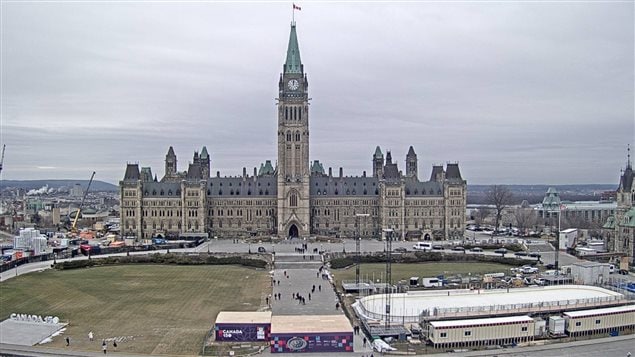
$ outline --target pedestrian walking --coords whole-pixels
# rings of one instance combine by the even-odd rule
[[[266,304],[269,305],[269,297],[266,297]]]
[[[278,287],[280,284],[280,280],[278,280],[277,283]]]
[[[113,341],[113,347],[116,352],[117,346],[117,345],[116,341]]]
[[[321,292],[321,285],[319,285],[318,288],[319,292]]]
[[[89,340],[92,341],[93,341],[94,337],[93,332],[91,331],[89,331],[88,336]]]
[[[105,340],[102,340],[102,350],[104,354],[107,354],[107,344]]]
[[[319,270],[316,274],[316,277],[319,278],[320,273]]]
[[[366,347],[367,341],[366,337],[364,337],[363,340],[363,347]]]
[[[66,346],[69,346],[70,344],[70,338],[68,337],[65,338]]]
[[[311,301],[311,293],[309,293],[308,296],[309,301]]]
[[[336,310],[339,310],[340,305],[338,301],[335,306]]]

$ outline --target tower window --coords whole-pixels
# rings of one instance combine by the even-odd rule
[[[287,132],[286,136],[286,140],[289,141],[291,141],[291,133],[289,132]]]
[[[288,111],[288,107],[285,106],[285,120],[288,120],[288,113],[289,115]]]

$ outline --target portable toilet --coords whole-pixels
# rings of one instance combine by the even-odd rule
[[[409,281],[410,286],[418,286],[419,278],[420,277],[411,277]]]

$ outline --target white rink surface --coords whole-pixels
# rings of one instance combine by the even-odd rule
[[[585,301],[598,303],[603,300],[607,302],[623,300],[624,296],[619,293],[593,286],[577,285],[567,285],[563,286],[554,286],[488,290],[444,290],[402,293],[391,295],[391,316],[415,316],[426,310],[441,309],[473,310],[480,308],[486,309],[491,306],[504,306],[510,309],[514,309],[514,305],[539,304],[546,306],[571,305]],[[386,299],[384,293],[365,297],[360,300],[367,311],[376,314],[383,315],[386,307]]]

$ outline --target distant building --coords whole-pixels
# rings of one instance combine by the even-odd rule
[[[541,204],[537,208],[538,217],[542,220],[545,226],[550,226],[558,228],[558,215],[561,214],[561,225],[573,226],[575,228],[586,228],[596,226],[599,228],[610,216],[614,215],[617,208],[617,203],[609,201],[583,201],[571,202],[561,201],[558,190],[550,186]]]
[[[418,173],[418,160],[414,148],[410,147],[406,156],[405,174],[400,171],[389,150],[385,155],[378,146],[372,156],[372,176],[344,176],[342,167],[336,175],[329,167],[328,174],[318,159],[309,164],[309,108],[308,81],[300,56],[295,23],[292,23],[286,58],[278,84],[277,129],[278,158],[274,166],[269,159],[249,176],[245,167],[240,177],[221,177],[218,171],[213,178],[210,174],[211,158],[206,148],[196,152],[186,171],[177,171],[177,156],[170,146],[165,159],[165,176],[159,181],[149,168],[139,168],[139,164],[128,164],[123,179],[120,183],[121,205],[121,233],[146,239],[156,235],[172,236],[185,235],[216,235],[220,236],[275,235],[282,237],[306,237],[310,235],[353,237],[359,234],[365,237],[378,237],[384,229],[393,229],[399,238],[429,239],[458,238],[463,236],[466,204],[466,182],[461,175],[458,163],[433,166],[430,180],[422,181]]]
[[[84,191],[82,187],[79,183],[77,183],[70,188],[70,193],[69,193],[71,197],[82,197],[84,193]]]
[[[628,151],[626,168],[622,172],[618,188],[616,191],[617,203],[617,207],[614,215],[608,218],[603,226],[607,231],[612,244],[609,244],[609,248],[616,252],[624,254],[627,262],[631,266],[635,263],[634,259],[635,253],[635,209],[634,205],[635,201],[635,174],[632,168],[630,157],[630,146]]]

